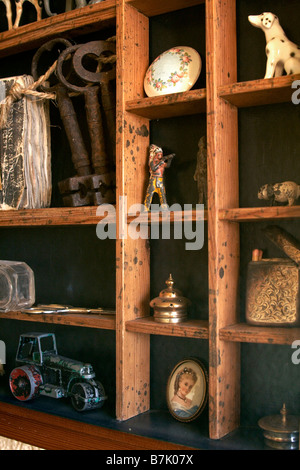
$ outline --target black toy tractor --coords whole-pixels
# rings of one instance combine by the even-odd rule
[[[51,333],[28,333],[20,336],[18,349],[16,359],[17,367],[12,370],[9,379],[9,383],[11,391],[15,398],[21,401],[27,401],[39,395],[45,395],[55,398],[70,397],[73,407],[78,411],[89,410],[102,407],[106,398],[104,389],[101,383],[94,379],[95,374],[91,365],[60,356],[57,352],[55,335]]]

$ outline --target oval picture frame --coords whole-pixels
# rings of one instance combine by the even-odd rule
[[[202,412],[206,405],[208,397],[208,373],[203,363],[198,358],[186,358],[175,365],[168,379],[166,392],[167,404],[169,411],[174,418],[182,422],[189,422],[195,420]]]

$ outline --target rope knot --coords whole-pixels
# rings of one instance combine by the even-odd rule
[[[9,97],[10,95],[12,99],[14,101],[20,100],[23,97],[24,93],[24,88],[17,82],[15,82],[11,87],[8,93]]]

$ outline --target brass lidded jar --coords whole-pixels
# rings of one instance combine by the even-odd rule
[[[264,431],[265,443],[269,446],[276,449],[285,449],[290,450],[298,448],[299,434],[299,416],[287,415],[287,410],[284,403],[279,415],[273,415],[264,417],[259,420],[258,424]]]
[[[179,323],[185,321],[187,317],[187,308],[191,303],[188,298],[183,297],[181,291],[174,288],[174,281],[171,274],[170,275],[166,282],[167,287],[160,292],[159,296],[150,301],[150,305],[154,310],[154,321],[162,323]]]

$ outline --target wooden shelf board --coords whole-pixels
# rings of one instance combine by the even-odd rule
[[[127,0],[126,3],[134,7],[147,16],[153,16],[161,14],[194,6],[205,3],[205,0],[173,0],[170,3],[165,1],[159,0]]]
[[[291,345],[294,340],[299,340],[300,336],[300,328],[268,327],[249,325],[245,323],[241,323],[226,327],[220,330],[220,339],[224,341],[258,343],[276,344],[287,345]]]
[[[193,222],[207,220],[207,212],[205,209],[203,215],[200,211],[196,211],[196,208],[191,210],[181,211],[151,212],[147,212],[136,215],[128,214],[127,217],[127,223],[131,223],[138,218],[138,222],[142,224],[161,223],[165,220],[165,221],[170,220],[170,223],[174,223],[176,221],[182,222],[193,221]]]
[[[34,226],[47,226],[78,225],[94,225],[100,222],[104,217],[106,222],[115,223],[115,218],[97,215],[97,206],[86,206],[84,207],[70,207],[54,208],[32,209],[0,211],[0,227]]]
[[[221,98],[238,107],[244,107],[257,106],[287,102],[291,102],[292,93],[296,90],[291,88],[293,81],[300,79],[300,74],[293,74],[295,75],[284,76],[268,79],[261,79],[235,83],[224,86],[218,87],[218,96]]]
[[[4,402],[0,402],[0,435],[5,437],[23,442],[48,450],[108,450],[112,451],[125,450],[178,450],[190,449],[190,447],[166,442],[151,438],[136,435],[131,433],[85,423],[84,422],[57,416],[23,407],[18,405],[12,405]]]
[[[45,18],[40,21],[36,21],[32,23],[21,26],[13,30],[0,32],[0,57],[2,57],[32,49],[37,47],[54,37],[67,35],[73,37],[95,31],[108,26],[114,25],[116,16],[116,0],[105,0],[107,1],[73,10],[68,12]]]
[[[150,119],[160,119],[202,113],[206,112],[206,89],[196,89],[181,93],[177,93],[161,96],[149,97],[128,101],[126,103],[126,111]]]
[[[104,211],[105,207],[101,206],[101,211],[102,215],[97,215],[97,210],[98,206],[87,206],[83,207],[68,207],[56,208],[32,209],[0,211],[0,227],[17,227],[52,226],[97,225],[102,219],[106,223],[116,224],[116,220],[113,215],[109,215]],[[170,223],[174,223],[174,221],[194,221],[207,220],[207,210],[204,211],[204,219],[201,212],[195,209],[183,211],[157,212],[137,214],[127,214],[127,223],[132,223],[138,216],[138,222],[146,224],[155,223],[161,223],[165,218],[170,217]]]
[[[250,222],[272,220],[291,219],[300,217],[300,206],[274,206],[270,207],[243,208],[221,209],[219,211],[219,219],[228,221],[237,222]]]
[[[58,324],[101,329],[111,330],[115,330],[115,315],[106,315],[84,314],[32,314],[24,313],[16,311],[10,312],[0,312],[0,318],[4,319],[15,320],[27,321],[32,322],[47,323]]]
[[[126,322],[126,330],[131,332],[149,334],[182,337],[204,339],[208,339],[208,321],[200,320],[188,320],[184,322],[177,324],[169,324],[159,323],[154,321],[153,317],[146,317]]]

